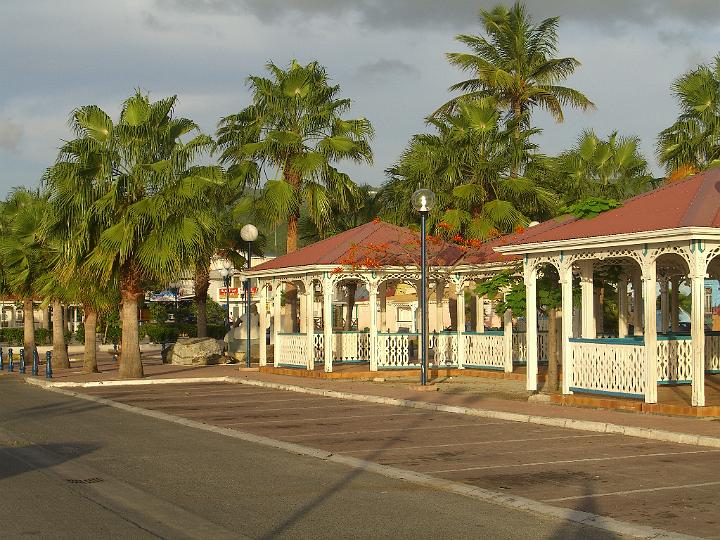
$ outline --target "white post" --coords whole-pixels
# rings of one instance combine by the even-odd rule
[[[656,266],[655,258],[643,264],[643,274],[642,278],[643,282],[644,314],[644,341],[646,366],[645,375],[645,403],[657,403],[657,340],[656,307],[657,289]]]
[[[627,317],[628,313],[628,277],[623,273],[618,280],[618,337],[621,338],[627,337],[628,329]]]
[[[578,263],[580,270],[581,294],[581,329],[583,338],[596,338],[596,327],[594,307],[593,272],[593,260],[583,260]]]
[[[670,328],[669,305],[669,300],[668,279],[664,277],[660,280],[661,310],[661,323],[660,332],[665,334],[669,332]]]
[[[387,310],[387,282],[383,282],[379,287],[378,291],[380,296],[380,314],[378,328],[381,330],[386,330],[387,322],[386,314]]]
[[[332,304],[334,285],[330,278],[325,277],[322,284],[323,290],[323,325],[324,339],[323,343],[324,347],[324,372],[332,372],[333,352],[333,337],[332,330],[333,326],[332,313]]]
[[[370,321],[369,350],[370,371],[377,371],[378,367],[377,348],[376,344],[377,340],[378,318],[378,305],[377,301],[378,289],[378,285],[375,281],[368,282],[369,299]]]
[[[281,307],[281,293],[280,288],[282,284],[278,282],[273,282],[273,326],[274,366],[278,367],[280,360],[281,345],[280,340],[281,340],[280,333],[282,325]]]
[[[435,332],[441,332],[444,327],[443,304],[444,296],[445,282],[442,280],[435,280],[435,298],[436,302],[435,311]]]
[[[305,322],[305,327],[307,347],[306,353],[307,367],[308,370],[314,370],[314,361],[315,357],[314,344],[314,311],[313,307],[314,301],[314,280],[310,280],[305,283],[305,294],[303,295],[305,299],[303,309],[305,310],[300,313],[302,318]]]
[[[504,331],[504,371],[510,374],[513,370],[512,345],[512,335],[513,331],[512,324],[512,311],[508,308],[503,315]]]
[[[475,295],[476,313],[476,321],[475,332],[484,332],[485,328],[484,323],[485,301],[485,296],[479,296]]]
[[[464,369],[465,357],[464,335],[465,327],[465,286],[464,282],[461,282],[456,285],[456,292],[457,300],[456,304],[457,314],[457,332],[456,336],[457,344],[457,363],[459,369]]]
[[[266,340],[267,318],[267,287],[264,283],[259,282],[258,314],[259,328],[258,336],[259,342],[259,366],[267,366],[267,345]]]
[[[697,244],[692,254],[692,267],[690,272],[691,290],[691,336],[692,358],[692,405],[700,407],[705,406],[705,356],[704,348],[705,340],[704,317],[704,284],[706,268],[705,255],[699,251],[699,247]]]
[[[633,277],[633,286],[634,308],[633,314],[634,336],[641,336],[644,334],[643,325],[643,314],[644,310],[643,303],[643,295],[641,275],[640,272],[634,272]]]
[[[526,352],[526,389],[529,391],[537,391],[538,359],[537,315],[537,300],[536,284],[537,271],[532,261],[530,267],[526,261],[524,276],[524,280],[526,291]]]
[[[676,333],[680,331],[679,322],[680,307],[679,304],[679,291],[680,279],[677,277],[671,277],[670,305],[671,304],[670,310],[671,314],[671,332]]]
[[[563,394],[571,394],[570,386],[573,377],[572,354],[570,339],[572,332],[573,325],[572,292],[572,263],[562,263],[559,273],[559,279],[561,288],[562,304],[562,317],[561,321],[562,331],[562,366],[563,370],[562,383],[562,390]]]

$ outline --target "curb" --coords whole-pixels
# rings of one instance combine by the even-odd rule
[[[180,384],[221,382],[247,385],[348,400],[466,415],[514,422],[534,424],[589,432],[622,435],[650,440],[713,448],[720,448],[720,438],[708,436],[674,432],[650,428],[645,428],[593,421],[549,417],[441,404],[378,396],[352,393],[262,381],[228,376],[188,379],[150,379],[79,382],[50,382],[43,379],[26,378],[27,383],[49,389],[60,388],[88,388],[110,386],[134,386],[160,384]]]
[[[554,506],[527,498],[505,494],[408,470],[329,452],[289,442],[282,441],[229,428],[215,426],[157,411],[145,409],[99,397],[74,392],[47,385],[46,388],[55,392],[116,408],[129,412],[194,428],[285,451],[343,465],[429,488],[443,491],[528,513],[560,519],[623,535],[650,540],[697,540],[697,537],[641,525],[634,524],[587,512]],[[240,382],[231,377],[226,377],[231,382]]]

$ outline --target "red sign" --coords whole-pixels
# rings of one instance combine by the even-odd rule
[[[238,288],[236,287],[230,287],[229,290],[224,287],[223,287],[219,289],[219,295],[221,299],[224,299],[228,297],[231,298],[238,298]]]

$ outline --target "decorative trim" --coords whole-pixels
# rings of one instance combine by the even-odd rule
[[[638,394],[618,392],[599,390],[589,389],[574,387],[570,387],[570,391],[577,393],[585,393],[602,395],[616,397],[622,397],[636,399],[644,399],[645,395],[643,394]]]
[[[624,345],[645,346],[644,337],[627,337],[625,338],[569,338],[569,342],[574,343],[606,344],[620,345]]]

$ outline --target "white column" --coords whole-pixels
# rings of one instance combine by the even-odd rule
[[[504,371],[510,374],[513,370],[512,345],[512,335],[513,331],[512,324],[512,311],[508,308],[503,315],[504,331]]]
[[[457,309],[457,332],[456,336],[457,344],[457,363],[459,369],[464,369],[465,359],[465,352],[464,341],[465,337],[464,333],[465,329],[465,286],[464,282],[456,284],[456,289],[457,301],[456,305]]]
[[[435,299],[436,303],[435,310],[435,331],[440,332],[443,330],[444,326],[443,305],[445,282],[441,280],[435,280]]]
[[[314,301],[314,281],[310,280],[305,285],[304,301],[303,306],[303,311],[301,311],[301,321],[305,321],[305,328],[307,343],[307,349],[306,353],[307,365],[307,370],[314,370],[314,360],[315,356],[314,347],[314,311],[313,307]]]
[[[657,403],[657,345],[656,302],[657,294],[656,261],[653,259],[643,265],[643,274],[642,279],[643,283],[644,313],[644,339],[646,364],[645,377],[646,386],[645,391],[645,403]]]
[[[378,371],[377,345],[376,347],[377,340],[378,320],[378,304],[377,300],[378,292],[378,284],[375,282],[368,282],[369,299],[370,321],[370,334],[369,338],[370,354],[370,371]]]
[[[324,372],[332,372],[333,350],[333,337],[332,330],[333,326],[332,313],[332,302],[334,286],[332,280],[327,277],[323,279],[323,330],[324,336],[323,340],[324,350]]]
[[[379,286],[378,291],[380,298],[380,313],[378,326],[378,330],[386,330],[387,324],[387,320],[386,316],[387,310],[387,282],[384,282]]]
[[[634,309],[633,314],[634,336],[641,336],[644,334],[643,327],[643,315],[644,311],[643,302],[643,298],[642,281],[640,272],[633,272],[633,287]]]
[[[260,282],[258,284],[259,289],[258,308],[258,312],[259,330],[258,334],[259,344],[259,366],[266,366],[267,362],[267,345],[266,340],[267,318],[267,287],[264,283]]]
[[[679,291],[680,279],[677,277],[671,277],[670,305],[671,304],[670,310],[671,316],[671,331],[674,333],[680,332],[679,321],[680,308],[679,303]]]
[[[573,311],[572,306],[572,263],[565,263],[560,266],[559,279],[561,288],[562,304],[562,317],[561,321],[562,331],[562,366],[563,370],[562,385],[563,394],[571,394],[570,387],[572,379],[573,368],[572,363],[572,352],[569,341],[572,334]]]
[[[670,315],[669,298],[668,279],[664,276],[660,281],[660,290],[661,322],[660,333],[668,333],[670,330]]]
[[[705,406],[705,356],[704,347],[705,341],[704,318],[704,284],[706,268],[705,255],[699,252],[699,246],[695,246],[695,250],[692,254],[692,264],[690,273],[691,291],[691,336],[692,358],[692,406]]]
[[[281,283],[275,282],[273,285],[273,335],[274,357],[274,366],[277,367],[280,362],[281,342],[280,344],[281,338],[280,333],[282,325],[281,307]]]
[[[528,267],[526,262],[524,278],[526,293],[526,366],[527,370],[526,377],[526,389],[529,391],[537,391],[538,359],[537,315],[537,304],[536,300],[537,296],[536,284],[537,272],[533,263]]]
[[[475,295],[476,315],[477,313],[476,320],[475,332],[484,332],[485,328],[484,323],[485,301],[485,296],[479,296]]]
[[[583,338],[596,338],[596,328],[594,306],[593,273],[593,261],[589,260],[583,260],[578,263],[580,271],[581,293],[581,329]]]
[[[618,337],[621,338],[627,337],[628,329],[627,317],[628,313],[628,277],[623,273],[618,280]]]
[[[307,316],[306,318],[307,310],[307,302],[308,298],[307,295],[307,291],[301,294],[298,287],[299,301],[299,312],[298,316],[299,320],[299,333],[306,333],[307,325]]]

